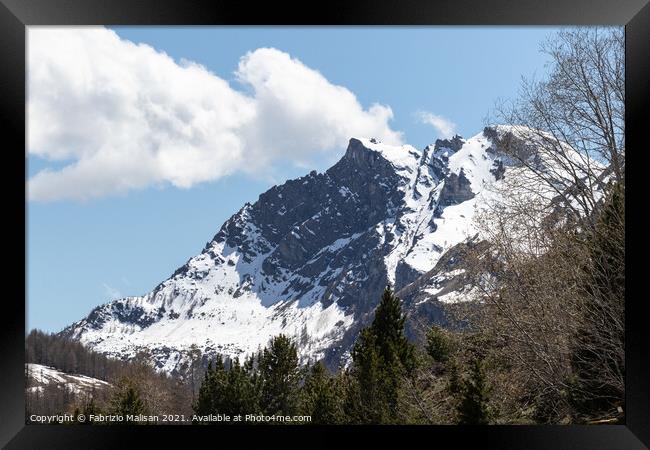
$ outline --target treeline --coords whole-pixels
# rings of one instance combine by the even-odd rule
[[[25,418],[27,424],[31,422],[30,418],[33,414],[42,415],[60,415],[66,413],[71,413],[81,405],[88,403],[97,404],[105,404],[110,396],[111,390],[103,388],[92,389],[89,391],[78,391],[63,383],[51,382],[47,384],[40,385],[31,383],[26,371],[25,410]]]
[[[418,348],[404,336],[405,317],[402,312],[400,299],[387,287],[376,310],[372,324],[361,332],[351,354],[352,362],[348,368],[332,375],[320,362],[303,368],[299,365],[296,346],[292,340],[283,335],[276,336],[264,350],[240,363],[237,358],[226,364],[219,357],[209,368],[205,375],[193,408],[197,415],[204,416],[221,414],[230,416],[252,414],[283,416],[311,415],[311,424],[349,424],[490,423],[494,420],[489,405],[489,393],[484,366],[480,355],[482,346],[477,340],[462,350],[451,333],[435,327],[429,331],[426,348]]]
[[[26,421],[33,414],[55,415],[65,413],[105,413],[122,411],[130,408],[136,410],[132,403],[156,414],[170,413],[187,414],[191,413],[192,393],[191,384],[179,378],[173,378],[158,372],[151,365],[148,355],[143,353],[128,361],[112,359],[88,349],[78,342],[52,334],[33,329],[26,338],[26,362],[48,366],[72,375],[83,375],[106,381],[111,386],[87,390],[60,383],[39,384],[30,376],[26,368],[25,372],[26,400]]]
[[[226,364],[219,358],[209,366],[200,389],[197,402],[193,406],[197,415],[223,414],[230,415],[261,414],[269,416],[283,416],[306,415],[311,416],[311,423],[380,423],[397,421],[398,407],[397,402],[402,378],[413,371],[415,364],[415,350],[413,345],[406,340],[403,331],[404,320],[399,299],[387,288],[377,309],[372,326],[362,331],[352,354],[353,368],[333,376],[320,362],[312,366],[300,367],[296,344],[285,335],[274,337],[264,350],[247,358],[242,364],[237,358]]]
[[[375,312],[372,324],[361,332],[351,352],[351,365],[335,374],[330,373],[321,362],[305,366],[300,366],[296,342],[284,335],[273,337],[266,348],[244,360],[217,357],[203,374],[197,396],[193,398],[190,380],[184,383],[154,372],[143,356],[130,363],[122,363],[114,378],[108,378],[114,385],[109,389],[76,395],[60,386],[48,384],[43,391],[28,392],[28,414],[91,414],[145,415],[182,414],[188,419],[194,416],[225,415],[310,416],[312,424],[492,423],[494,416],[489,407],[489,394],[484,367],[478,356],[484,345],[472,337],[464,341],[473,343],[463,349],[453,333],[434,327],[429,331],[426,347],[419,347],[408,341],[404,333],[405,316],[402,311],[400,299],[387,287]],[[59,338],[49,336],[48,343]],[[49,348],[66,348],[61,344]]]
[[[50,366],[67,373],[84,375],[106,381],[116,380],[129,364],[119,360],[109,358],[102,354],[90,350],[83,346],[80,342],[64,338],[52,333],[46,333],[40,330],[34,329],[26,337],[25,352],[26,362]]]

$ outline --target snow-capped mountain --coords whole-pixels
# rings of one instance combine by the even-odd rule
[[[479,242],[472,218],[494,193],[493,189],[517,166],[500,152],[498,142],[506,134],[512,134],[512,127],[491,127],[469,139],[440,140],[420,151],[410,146],[389,146],[372,139],[351,139],[344,157],[324,173],[313,172],[270,189],[253,204],[246,204],[222,226],[205,248],[147,295],[120,299],[97,307],[88,316],[61,331],[95,350],[119,358],[129,358],[144,348],[152,354],[158,368],[168,372],[181,371],[191,345],[195,344],[208,358],[218,353],[241,357],[266,345],[270,337],[282,333],[295,337],[303,360],[324,358],[332,367],[345,361],[359,329],[368,324],[386,283],[391,283],[413,308],[428,308],[433,319],[446,302],[456,302],[466,298],[458,261],[459,250]]]

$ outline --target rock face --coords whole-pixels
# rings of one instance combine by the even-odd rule
[[[462,168],[458,174],[452,173],[448,175],[442,188],[438,203],[438,210],[441,211],[447,206],[459,204],[474,197],[474,193],[471,189],[471,183],[466,177],[463,169]]]
[[[420,151],[410,146],[389,146],[370,139],[351,139],[344,157],[324,173],[313,172],[267,190],[254,204],[246,204],[224,224],[202,250],[146,296],[125,298],[97,307],[86,317],[61,332],[99,351],[120,358],[130,358],[143,348],[149,351],[161,371],[182,372],[189,346],[197,345],[207,360],[218,353],[240,357],[265,346],[269,338],[282,332],[296,338],[303,360],[323,359],[332,367],[347,363],[350,349],[360,328],[368,324],[386,283],[391,283],[402,293],[411,314],[443,322],[444,302],[462,301],[464,285],[456,265],[462,246],[474,245],[476,235],[471,218],[484,201],[483,196],[489,186],[508,176],[508,163],[494,144],[505,132],[492,127],[470,139],[440,140]]]

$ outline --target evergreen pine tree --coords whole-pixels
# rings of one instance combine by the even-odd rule
[[[460,383],[460,391],[461,397],[457,407],[458,421],[461,424],[467,424],[476,425],[489,423],[488,396],[488,392],[483,364],[479,358],[474,358],[471,363],[470,368],[470,373],[468,379],[464,380]]]
[[[250,385],[250,389],[249,393],[250,397],[250,403],[255,405],[254,410],[259,412],[260,408],[261,396],[262,380],[259,369],[259,362],[261,358],[261,352],[257,352],[257,353],[250,355],[244,362],[242,369],[249,381]]]
[[[404,326],[406,318],[402,312],[401,301],[393,292],[390,286],[387,286],[384,291],[380,302],[375,311],[375,315],[371,327],[371,331],[375,337],[381,360],[385,363],[390,364],[397,363],[409,373],[415,368],[414,346],[409,342],[404,334]]]
[[[302,388],[301,414],[307,415],[311,416],[311,423],[316,424],[334,424],[341,423],[342,419],[342,409],[341,398],[337,391],[336,379],[328,374],[326,368],[321,362],[317,362],[311,369]]]
[[[232,416],[240,414],[244,415],[258,410],[258,401],[253,382],[244,367],[241,366],[238,358],[235,358],[232,362],[225,379],[226,385],[225,384],[224,396],[220,403],[221,405],[220,412]]]
[[[267,415],[293,415],[297,412],[298,400],[298,386],[300,379],[300,370],[296,346],[289,337],[281,334],[273,338],[268,347],[264,349],[259,360],[259,368],[261,380],[261,408]]]
[[[453,396],[457,396],[461,391],[461,382],[459,374],[458,364],[452,359],[449,364],[449,377],[447,383],[447,391]]]
[[[388,415],[382,376],[382,369],[376,339],[370,328],[366,328],[361,331],[352,351],[353,367],[351,371],[352,379],[348,389],[348,398],[346,402],[347,413],[354,422],[361,423],[380,424],[386,422]]]
[[[193,410],[198,415],[209,415],[212,409],[212,389],[211,380],[214,369],[213,368],[212,362],[210,362],[206,371],[203,376],[203,380],[199,389],[196,402],[193,403]]]
[[[401,309],[401,300],[395,296],[391,288],[387,285],[377,309],[371,326],[361,331],[352,351],[353,366],[351,371],[352,381],[349,385],[345,411],[357,422],[366,423],[395,423],[398,419],[398,407],[399,393],[403,377],[411,374],[416,364],[414,346],[409,342],[404,334],[405,317]]]
[[[428,330],[426,338],[427,338],[426,349],[428,355],[436,362],[444,364],[448,361],[452,350],[452,344],[448,335],[443,329],[435,325],[434,325]]]
[[[227,376],[222,356],[218,355],[214,363],[210,362],[199,390],[198,396],[193,408],[197,415],[206,415],[224,413],[224,407],[223,402],[225,397],[225,393],[227,389]]]
[[[119,390],[115,393],[111,401],[112,411],[113,414],[124,416],[124,423],[141,423],[126,419],[128,415],[147,415],[148,411],[144,402],[141,397],[140,393],[134,384],[129,380],[124,379],[120,384]]]

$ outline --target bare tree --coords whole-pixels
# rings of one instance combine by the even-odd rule
[[[517,140],[509,136],[502,143],[503,150],[526,167],[536,183],[542,183],[555,192],[557,201],[579,221],[590,221],[607,179],[624,184],[625,164],[624,116],[624,32],[622,28],[603,28],[591,27],[564,30],[548,39],[541,49],[552,59],[549,76],[545,80],[523,79],[518,101],[497,105],[495,118],[501,122],[516,125]],[[524,142],[533,147],[538,158],[531,159],[529,153],[521,149],[519,142]],[[541,166],[537,164],[540,159],[545,163]]]
[[[530,406],[535,420],[557,422],[578,417],[588,419],[611,413],[613,407],[622,405],[624,394],[624,191],[625,169],[624,114],[624,42],[622,29],[583,28],[562,31],[547,41],[542,49],[552,58],[548,77],[541,81],[524,80],[520,97],[516,102],[497,107],[499,119],[514,126],[494,128],[495,137],[501,150],[511,159],[512,167],[487,210],[477,216],[477,225],[489,245],[468,258],[469,273],[478,291],[483,308],[467,310],[472,326],[493,340],[494,359],[503,361],[508,368],[508,380],[513,403]]]

